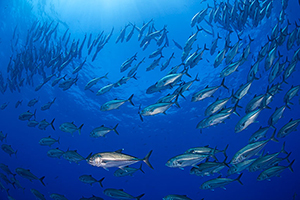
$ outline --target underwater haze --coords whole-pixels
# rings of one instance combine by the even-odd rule
[[[294,0],[95,0],[0,0],[0,122],[0,200],[5,199],[27,200],[32,199],[80,200],[88,199],[195,200],[234,199],[245,200],[262,199],[287,200],[300,199],[300,149],[299,145],[300,101],[299,97],[300,83],[300,1]]]

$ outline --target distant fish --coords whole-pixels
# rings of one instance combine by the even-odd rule
[[[101,187],[103,187],[102,183],[105,178],[106,177],[101,178],[103,179],[97,180],[90,175],[83,175],[79,177],[79,180],[84,183],[86,183],[92,185],[92,184],[97,182],[99,183]]]
[[[68,160],[70,162],[74,162],[78,164],[78,162],[85,160],[89,158],[90,158],[91,154],[86,158],[85,158],[78,153],[77,154],[77,150],[69,150],[69,148],[66,152],[65,151],[63,155],[62,155],[64,159]]]
[[[292,166],[295,160],[294,160],[287,166],[274,166],[270,168],[269,168],[264,171],[258,176],[257,180],[260,181],[267,179],[269,180],[270,178],[275,176],[279,176],[281,172],[287,168],[289,168],[292,173],[293,171]]]
[[[242,186],[243,184],[240,180],[240,179],[242,175],[241,173],[236,179],[223,178],[219,177],[214,179],[212,179],[203,183],[200,187],[200,189],[208,190],[208,189],[213,191],[216,188],[221,187],[225,189],[225,185],[226,185],[235,181],[238,181]]]
[[[125,190],[119,189],[113,189],[109,188],[104,190],[104,194],[107,196],[115,199],[126,200],[134,199],[139,200],[144,196],[144,194],[138,195],[140,196],[135,197],[125,192],[123,191]]]
[[[172,195],[168,195],[164,197],[163,196],[163,200],[193,200],[191,199],[185,195],[180,195],[174,194]],[[204,200],[204,199],[205,198],[201,199]]]
[[[39,100],[34,98],[35,99],[30,100],[27,105],[30,107],[34,106]]]
[[[7,137],[7,133],[4,135],[2,131],[0,131],[0,140],[2,143],[5,138],[5,141]]]
[[[117,109],[126,102],[128,101],[134,106],[133,102],[132,101],[133,95],[135,94],[133,94],[126,100],[117,100],[117,99],[109,101],[103,104],[100,109],[102,111],[109,111],[115,109]]]
[[[39,144],[42,146],[47,146],[52,147],[50,146],[57,142],[59,144],[60,144],[59,140],[60,138],[57,139],[57,140],[53,138],[52,139],[50,135],[49,137],[47,137],[40,139]]]
[[[17,174],[24,178],[31,180],[29,181],[35,180],[39,180],[45,187],[45,182],[44,184],[43,179],[46,177],[44,176],[40,178],[36,177],[35,175],[30,172],[30,170],[21,168],[16,168],[15,170]]]
[[[11,146],[12,145],[3,144],[2,143],[1,148],[3,151],[11,156],[13,154],[15,154],[15,156],[18,150],[14,151]]]
[[[119,135],[119,134],[116,129],[118,125],[118,124],[114,126],[116,127],[112,128],[104,127],[104,125],[101,126],[93,129],[90,133],[90,136],[95,138],[99,137],[103,137],[108,133],[112,131],[116,132],[115,133]]]
[[[50,108],[55,101],[56,100],[56,96],[52,101],[45,104],[41,107],[41,110],[44,111],[50,109]]]
[[[81,133],[81,130],[84,124],[81,124],[80,127],[78,127],[73,123],[75,122],[64,122],[66,123],[62,123],[59,128],[61,131],[73,134],[74,132],[78,130],[80,136]]]
[[[142,170],[142,163],[139,168],[127,167],[117,169],[114,173],[114,176],[119,177],[129,176],[133,176],[133,175],[135,172],[140,170],[142,173],[146,173]]]
[[[48,150],[47,155],[52,158],[60,158],[65,152],[61,150],[58,148],[54,149],[52,149]]]
[[[30,120],[32,116],[33,117],[34,116],[35,117],[36,111],[35,109],[34,113],[31,113],[28,109],[28,111],[23,113],[19,115],[19,119],[22,121]]]
[[[30,189],[31,193],[37,198],[35,199],[42,200],[46,200],[46,199],[43,194],[38,191],[39,190],[34,189]]]
[[[40,122],[39,121],[38,128],[41,130],[46,130],[46,129],[50,124],[53,130],[55,130],[55,129],[53,124],[55,120],[55,118],[50,122],[52,123],[47,122],[45,119]]]
[[[60,194],[54,193],[53,192],[50,196],[52,199],[57,200],[68,200],[65,196]]]

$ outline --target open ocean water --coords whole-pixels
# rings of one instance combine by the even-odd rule
[[[213,200],[217,199],[258,200],[285,200],[300,199],[300,139],[298,126],[300,118],[299,92],[300,30],[300,2],[296,0],[188,0],[139,0],[0,0],[0,97],[0,166],[0,199],[70,199],[140,199],[144,200],[173,199]],[[260,138],[261,144],[255,143],[244,151],[251,153],[236,162],[259,158],[279,152],[272,159],[261,164],[264,168],[251,172],[249,167],[237,174],[228,175],[228,168],[234,166],[234,156],[249,143],[249,137],[261,127],[270,127],[265,136]],[[246,115],[247,104],[257,95],[262,97],[245,124],[239,121]],[[214,101],[229,98],[222,109],[217,109],[209,117],[204,115],[206,110]],[[192,101],[192,97],[207,87],[217,90],[198,101]],[[195,175],[190,170],[203,170],[201,163],[207,162],[222,168],[207,169],[206,173]],[[206,154],[185,154],[189,148],[212,147]],[[225,87],[221,87],[222,73],[233,63],[238,64],[238,68],[223,75]],[[271,122],[269,117],[280,107],[285,108],[283,113]],[[230,111],[222,118],[217,114],[236,105],[236,112]],[[117,103],[117,109],[105,110],[103,104]],[[161,97],[173,95],[172,99],[163,103],[156,103]],[[98,155],[103,167],[96,167],[92,159]],[[100,94],[99,90],[112,83],[110,90]],[[114,172],[119,168],[120,174],[129,172],[129,176],[119,177]],[[257,66],[254,78],[249,78],[249,71]],[[244,84],[249,84],[250,88],[237,94]],[[243,130],[235,130],[238,123],[248,127]],[[257,180],[261,173],[270,175],[263,180]],[[87,82],[99,77],[89,89]],[[60,153],[56,158],[50,155],[51,150]],[[99,131],[104,129],[110,131],[102,137]],[[219,34],[216,51],[211,51]],[[137,64],[141,64],[135,72],[128,74]],[[270,140],[274,130],[277,143]],[[204,127],[200,130],[197,124],[202,120]],[[149,164],[144,158],[150,151]],[[83,175],[90,179],[88,183],[82,179]],[[286,134],[281,137],[278,133],[285,130]],[[205,183],[215,188],[203,188]],[[293,126],[287,123],[295,119]],[[173,161],[172,167],[165,164]],[[137,170],[132,175],[129,170]],[[226,149],[224,153],[216,151]],[[44,138],[46,145],[40,141]],[[246,48],[250,48],[249,56]],[[178,70],[173,69],[180,64]]]

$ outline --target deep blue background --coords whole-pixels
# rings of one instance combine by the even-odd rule
[[[251,134],[261,126],[266,126],[269,117],[276,108],[284,105],[283,96],[292,85],[299,85],[299,62],[294,73],[282,87],[283,91],[276,95],[270,106],[273,110],[263,110],[258,119],[259,123],[252,124],[248,129],[238,134],[234,132],[234,127],[240,118],[234,115],[223,124],[205,129],[201,135],[195,128],[198,122],[203,119],[205,108],[218,97],[224,98],[230,95],[225,89],[218,90],[213,97],[200,102],[190,102],[192,94],[208,85],[212,86],[220,84],[221,80],[218,75],[225,66],[225,62],[215,70],[212,64],[216,55],[210,56],[209,52],[204,52],[204,59],[194,68],[189,71],[193,78],[199,73],[200,82],[195,82],[189,91],[184,93],[186,100],[179,98],[180,109],[174,106],[167,111],[167,115],[160,115],[144,118],[144,122],[140,121],[138,114],[140,104],[144,107],[154,103],[161,97],[173,91],[169,90],[149,95],[145,92],[148,87],[164,76],[167,70],[180,63],[181,51],[172,44],[172,38],[183,46],[189,36],[197,29],[190,27],[190,21],[194,14],[206,7],[206,3],[193,0],[188,2],[181,0],[163,1],[105,0],[75,1],[41,1],[1,0],[0,5],[0,64],[0,69],[6,79],[6,68],[11,55],[10,40],[16,24],[20,42],[15,49],[19,49],[26,38],[27,31],[37,19],[42,22],[60,22],[58,35],[62,35],[68,27],[72,39],[83,38],[85,33],[93,33],[93,38],[103,30],[107,35],[113,26],[115,28],[112,38],[100,53],[95,61],[91,62],[92,55],[88,57],[88,63],[79,74],[78,84],[65,92],[56,86],[52,88],[51,81],[36,93],[31,85],[21,88],[21,93],[7,91],[1,96],[0,103],[10,102],[6,109],[0,111],[0,130],[8,134],[7,141],[17,151],[17,158],[0,151],[0,162],[7,164],[12,171],[19,167],[29,169],[38,177],[47,176],[44,180],[46,188],[38,181],[31,182],[19,176],[15,176],[25,188],[24,192],[7,185],[10,195],[17,199],[35,199],[29,189],[35,188],[45,195],[46,199],[50,199],[49,194],[54,193],[64,194],[68,199],[78,199],[83,196],[88,197],[94,195],[107,199],[102,192],[106,188],[122,188],[135,197],[145,192],[144,200],[160,199],[169,194],[185,194],[194,199],[241,199],[245,200],[260,199],[292,199],[294,192],[299,193],[300,186],[299,141],[299,131],[294,132],[277,143],[269,142],[264,151],[272,153],[279,151],[284,140],[287,152],[292,152],[290,160],[297,159],[293,165],[294,173],[284,170],[281,178],[275,177],[268,181],[256,182],[259,172],[252,173],[245,171],[241,179],[243,186],[235,182],[227,186],[227,191],[219,188],[214,191],[199,190],[200,184],[219,175],[204,178],[190,175],[188,166],[185,170],[168,168],[164,165],[168,159],[183,152],[192,147],[208,145],[222,149],[229,144],[227,153],[230,159],[238,150],[246,145]],[[55,138],[60,137],[60,144],[53,144],[53,148],[58,147],[63,150],[75,149],[85,157],[91,152],[112,151],[123,148],[125,153],[142,158],[151,150],[153,150],[150,160],[155,170],[143,164],[144,174],[138,172],[132,177],[113,177],[114,167],[108,171],[88,165],[85,161],[75,164],[62,159],[54,159],[47,156],[48,147],[40,146],[37,141],[50,135]],[[159,67],[147,73],[145,69],[153,61],[147,57],[158,47],[152,42],[144,52],[140,47],[137,38],[137,31],[129,42],[114,44],[119,32],[128,22],[135,23],[138,27],[153,18],[157,30],[167,25],[170,46],[163,51],[164,61],[175,51],[175,58],[165,72],[160,72]],[[243,48],[248,43],[247,34],[255,39],[251,46],[251,53],[245,63],[234,73],[226,79],[226,85],[235,91],[241,84],[246,83],[246,77],[251,65],[255,62],[259,50],[267,41],[267,37],[276,23],[282,5],[276,1],[270,19],[264,19],[257,28],[247,28],[242,35],[244,43],[236,57],[239,58]],[[102,96],[97,96],[92,92],[84,90],[85,84],[93,78],[109,73],[108,80],[102,80],[91,89],[96,90],[109,83],[115,82],[128,73],[121,74],[119,70],[122,63],[138,51],[138,62],[145,56],[147,61],[141,65],[137,73],[137,80],[132,80]],[[243,116],[245,106],[254,96],[265,93],[268,83],[268,72],[264,72],[264,61],[261,61],[259,73],[260,79],[254,82],[249,92],[240,103],[243,108],[237,111]],[[55,117],[55,132],[49,126],[46,131],[28,127],[26,122],[18,120],[19,114],[28,110],[33,111],[37,109],[36,121],[45,119],[50,122]],[[127,102],[120,109],[107,112],[100,112],[100,105],[115,98],[126,99],[133,93],[134,107]],[[276,125],[278,130],[291,119],[299,119],[299,96],[292,100],[291,110],[286,110],[283,117]],[[103,124],[113,128],[118,122],[118,135],[110,132],[106,138],[92,138],[88,135],[92,129]],[[295,27],[294,22],[299,22],[299,6],[297,1],[290,0],[286,11],[287,17],[292,24],[289,28],[289,34]],[[84,123],[81,135],[64,133],[58,128],[61,123],[73,121],[78,125]],[[97,179],[105,178],[102,189],[98,184],[91,186],[79,181],[78,177],[84,174],[90,174]],[[209,49],[214,38],[201,32],[198,36],[192,51],[196,50],[196,45],[202,46],[206,43]],[[294,46],[293,50],[287,51],[286,43],[278,49],[281,55],[288,56],[290,61],[294,52],[300,46]],[[55,97],[57,98],[50,110],[41,111],[40,107]],[[28,100],[39,97],[39,102],[32,108],[27,107]],[[214,26],[216,31],[224,38],[226,32]],[[218,50],[223,50],[224,39],[219,40]],[[15,110],[15,103],[22,98],[23,104]],[[231,35],[231,45],[237,41],[236,33]],[[71,73],[73,68],[69,65],[62,74]],[[42,79],[36,75],[34,82],[37,86]],[[0,199],[6,199],[6,192],[1,191]],[[278,77],[275,82],[282,82],[282,77]],[[185,81],[192,80],[184,76]],[[271,136],[271,129],[266,137]],[[285,160],[281,165],[288,165]],[[226,168],[221,172],[226,175]],[[85,44],[84,55],[87,54]],[[213,1],[207,1],[211,6]],[[206,26],[205,21],[200,24]],[[222,155],[217,155],[222,160]],[[138,167],[139,163],[132,166]]]

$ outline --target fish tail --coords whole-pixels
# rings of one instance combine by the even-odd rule
[[[103,187],[103,184],[102,183],[105,178],[104,176],[103,178],[98,181],[101,187]]]
[[[8,136],[7,132],[4,138],[5,140],[5,142],[7,142],[7,134]]]
[[[151,169],[154,169],[152,165],[150,164],[149,159],[150,156],[153,150],[151,150],[145,157],[143,160]]]
[[[141,199],[145,194],[142,194],[136,197],[134,198],[137,200]]]
[[[36,108],[33,114],[34,118],[35,120],[36,118]]]
[[[118,131],[115,129],[117,128],[119,124],[116,124],[114,128],[113,129],[114,132],[118,135],[119,135]]]
[[[15,153],[14,153],[16,158],[17,158],[17,154],[18,150],[16,150]]]
[[[133,93],[129,98],[128,100],[134,107],[134,102],[133,104],[132,99],[134,95]]]
[[[235,179],[233,180],[238,181],[242,186],[243,184],[240,179],[243,173],[242,173]]]
[[[290,163],[289,159],[288,159],[291,154],[291,152],[282,160],[286,160],[285,159]]]
[[[146,173],[142,170],[142,162],[139,168],[139,169],[142,173]]]
[[[59,145],[60,143],[60,136],[57,141],[58,143]]]
[[[280,152],[283,153],[288,154],[288,153],[285,149],[285,142],[284,142]]]
[[[286,167],[289,168],[291,172],[294,172],[294,169],[293,171],[292,166],[295,160],[294,160]]]
[[[270,139],[271,140],[275,142],[279,142],[275,137],[276,129],[275,129]]]
[[[226,152],[228,148],[229,144],[227,144],[227,145],[224,149],[223,151],[222,149],[222,153],[223,153],[225,157],[227,157],[227,153]]]
[[[87,160],[92,156],[92,152],[86,157],[86,161]]]
[[[223,78],[220,86],[221,86],[228,90],[229,91],[228,87],[224,84],[225,80],[225,78]]]
[[[80,125],[80,127],[78,129],[79,135],[81,135],[81,130],[84,124]]]
[[[50,124],[53,129],[54,131],[55,129],[55,128],[53,124],[55,120],[55,117]]]
[[[39,179],[44,186],[45,186],[45,182],[44,184],[43,179],[46,177],[44,176]]]

